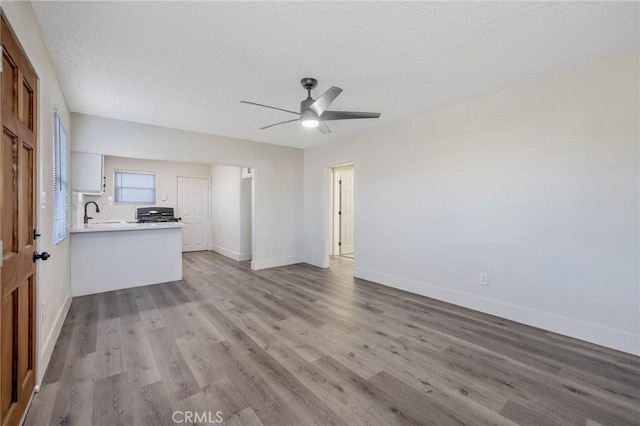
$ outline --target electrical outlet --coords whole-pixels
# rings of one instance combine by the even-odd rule
[[[45,300],[41,305],[41,320],[43,323],[46,322],[47,316],[47,303]]]
[[[484,273],[480,273],[480,279],[479,281],[480,285],[487,286],[489,285],[489,275],[490,274],[482,272]]]

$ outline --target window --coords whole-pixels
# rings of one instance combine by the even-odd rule
[[[58,113],[54,112],[53,136],[54,140],[53,146],[54,174],[53,206],[54,210],[54,233],[53,238],[54,244],[58,244],[65,240],[68,236],[68,219],[67,215],[68,209],[68,134],[62,123]]]
[[[156,192],[156,177],[154,173],[144,172],[120,171],[116,170],[114,173],[114,197],[116,203],[154,204]]]

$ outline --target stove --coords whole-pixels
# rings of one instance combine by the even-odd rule
[[[182,218],[174,217],[174,209],[169,207],[144,207],[142,208],[138,208],[136,214],[138,223],[152,223],[175,222],[179,222]]]

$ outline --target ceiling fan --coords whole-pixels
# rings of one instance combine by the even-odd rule
[[[301,80],[301,84],[308,94],[307,98],[301,102],[299,112],[247,101],[240,101],[244,103],[259,106],[282,111],[294,114],[300,117],[294,119],[272,124],[261,128],[261,130],[267,129],[282,124],[298,121],[305,127],[316,128],[324,134],[332,132],[324,121],[351,119],[376,118],[380,118],[380,113],[343,111],[334,111],[326,110],[329,106],[341,93],[342,89],[334,86],[330,88],[315,100],[311,97],[311,90],[317,86],[317,80],[313,78],[307,77]]]

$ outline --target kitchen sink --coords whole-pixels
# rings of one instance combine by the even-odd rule
[[[133,223],[128,222],[125,220],[109,220],[105,221],[92,221],[87,224],[87,225],[92,226],[119,226],[132,225]]]

